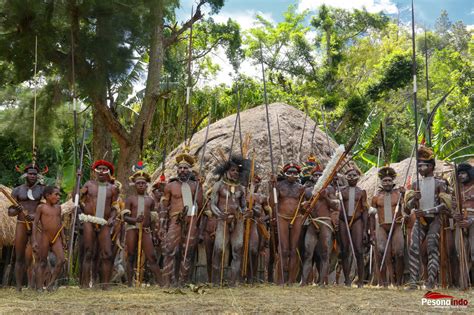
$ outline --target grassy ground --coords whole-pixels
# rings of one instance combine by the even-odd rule
[[[229,314],[268,313],[359,313],[414,312],[424,313],[433,312],[459,311],[463,313],[472,313],[473,306],[471,305],[466,309],[437,309],[430,306],[421,306],[421,299],[426,291],[408,291],[393,289],[365,288],[361,289],[330,286],[326,288],[312,287],[281,287],[269,285],[260,285],[251,287],[226,288],[222,289],[205,287],[199,290],[188,288],[180,290],[167,290],[154,287],[135,289],[116,287],[108,291],[102,291],[97,289],[83,290],[75,287],[61,288],[54,292],[40,293],[27,290],[19,294],[12,288],[0,289],[0,313],[16,314],[29,312],[40,313],[125,313],[225,313]],[[461,298],[467,299],[469,303],[474,305],[474,292],[440,291]]]

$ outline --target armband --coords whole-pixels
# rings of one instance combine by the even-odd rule
[[[156,223],[157,222],[159,218],[159,214],[157,212],[153,211],[151,212],[150,213],[150,219],[152,223]]]
[[[119,210],[120,208],[120,203],[117,199],[117,201],[112,202],[111,207],[116,209]]]
[[[123,209],[125,210],[121,211],[119,215],[122,220],[124,219],[122,218],[126,217],[124,216],[128,214],[129,215],[131,214],[131,210],[127,209]]]
[[[377,209],[373,207],[370,207],[368,213],[370,214],[368,215],[373,215],[377,214]]]
[[[267,213],[271,216],[272,214],[272,208],[268,205],[266,205],[265,207],[264,205],[264,209],[266,212]]]

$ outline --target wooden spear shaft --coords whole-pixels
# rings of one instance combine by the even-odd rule
[[[419,160],[418,151],[418,136],[417,132],[418,120],[417,95],[417,86],[416,63],[416,54],[415,21],[414,4],[414,0],[412,0],[411,3],[412,12],[411,17],[412,25],[412,65],[413,87],[413,96],[414,114],[415,130],[414,134],[415,138],[415,146],[416,168],[418,165]],[[419,218],[417,218],[418,234],[418,238],[419,244],[418,243],[419,253],[419,264],[418,268],[420,268],[422,264],[421,249],[421,235],[420,231],[421,227],[421,223]],[[420,172],[416,171],[416,186],[418,190],[420,190],[419,183],[419,173]],[[418,273],[420,277],[420,273],[418,272]]]
[[[262,44],[260,41],[261,68],[262,70],[262,76],[264,91],[264,96],[266,115],[268,136],[270,155],[270,161],[272,173],[272,177],[276,175],[274,166],[273,153],[272,143],[271,136],[270,123],[268,105],[268,101],[266,84],[265,71],[263,60],[263,53]],[[278,247],[280,263],[281,275],[281,284],[284,285],[284,277],[283,258],[281,244],[281,236],[279,223],[278,210],[278,202],[277,191],[275,185],[273,185],[273,199],[275,207],[274,215],[276,219],[278,238]]]

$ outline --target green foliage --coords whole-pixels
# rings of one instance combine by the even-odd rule
[[[225,23],[217,23],[210,17],[193,26],[192,94],[189,118],[188,135],[206,126],[209,111],[213,122],[236,112],[238,89],[243,110],[263,104],[263,90],[261,78],[248,77],[238,72],[245,57],[259,68],[262,61],[266,69],[269,102],[285,102],[300,109],[308,108],[309,116],[322,125],[323,109],[331,137],[344,144],[354,133],[360,132],[360,138],[353,150],[356,162],[365,170],[377,164],[377,152],[380,147],[379,124],[384,121],[387,150],[384,157],[385,161],[396,162],[409,156],[412,148],[415,128],[413,120],[411,37],[409,30],[382,14],[369,13],[364,10],[350,11],[323,6],[316,12],[299,12],[291,5],[277,24],[257,15],[257,25],[243,33],[238,21],[229,20]],[[144,81],[150,64],[151,8],[156,2],[79,1],[73,2],[29,1],[12,0],[1,2],[0,17],[0,87],[0,162],[1,182],[11,186],[18,183],[13,165],[28,162],[31,158],[34,41],[38,36],[38,161],[51,167],[47,180],[60,183],[65,193],[70,192],[74,184],[75,172],[73,155],[74,135],[71,111],[71,29],[74,36],[76,84],[76,93],[83,109],[98,103],[108,107],[126,131],[132,130],[137,121],[145,99]],[[419,117],[426,122],[427,102],[423,53],[428,52],[430,108],[453,87],[453,91],[438,109],[432,127],[432,143],[438,158],[461,162],[473,156],[474,114],[474,99],[472,95],[472,56],[474,49],[472,37],[462,22],[451,22],[447,13],[443,11],[435,30],[426,30],[426,46],[424,34],[417,36],[418,92]],[[169,152],[185,139],[185,105],[189,30],[185,30],[174,44],[165,46],[159,94],[152,117],[150,138],[146,139],[142,158],[151,170],[162,161],[163,151]],[[223,50],[235,72],[232,82],[215,86],[210,84],[220,70],[213,55],[217,49]],[[164,26],[163,35],[167,41],[177,29],[175,11],[181,1],[163,1]],[[102,136],[88,133],[85,166],[86,171],[93,158],[91,153],[93,138]],[[214,0],[205,2],[212,13],[217,13],[225,1]],[[121,144],[114,140],[115,161]],[[263,59],[260,52],[260,42],[263,49]],[[93,129],[89,122],[86,129]]]
[[[367,95],[372,101],[376,101],[383,97],[386,92],[393,90],[397,90],[406,86],[412,81],[412,68],[413,64],[411,56],[407,52],[405,53],[389,55],[387,59],[382,62],[382,72],[380,80],[370,85],[367,90]],[[420,72],[420,68],[418,68],[418,72]]]

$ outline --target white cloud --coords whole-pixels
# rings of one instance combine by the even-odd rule
[[[257,21],[256,16],[258,14],[272,23],[276,23],[271,13],[258,11],[250,9],[249,10],[230,12],[223,10],[217,15],[213,16],[214,21],[218,23],[225,23],[230,18],[234,20],[240,24],[242,30],[244,31],[254,27]],[[233,82],[232,76],[236,75],[231,65],[226,56],[224,49],[220,48],[211,53],[212,61],[220,67],[220,71],[217,72],[215,77],[206,82],[200,82],[201,85],[217,85],[223,83],[229,85]],[[249,59],[245,59],[241,64],[239,70],[240,73],[251,77],[261,77],[260,68],[253,64]]]
[[[471,25],[466,25],[466,29],[469,31],[474,31],[474,24],[469,24]]]
[[[227,59],[225,52],[223,48],[220,48],[215,51],[211,53],[212,62],[220,66],[220,70],[216,73],[215,77],[211,78],[205,82],[199,82],[200,87],[201,86],[209,85],[214,86],[223,83],[229,86],[232,84],[233,78],[236,74],[231,64]],[[239,70],[240,73],[251,77],[257,78],[261,76],[261,71],[260,67],[253,64],[249,59],[245,59],[241,64]]]
[[[359,9],[366,8],[368,12],[375,13],[382,11],[389,14],[393,14],[398,12],[397,5],[390,0],[300,0],[297,8],[299,12],[307,9],[311,10],[315,10],[320,6],[324,4],[330,6],[349,10],[354,9]]]
[[[229,18],[239,23],[242,29],[245,30],[249,29],[255,26],[256,21],[256,14],[261,15],[265,19],[273,23],[275,21],[272,16],[272,13],[268,12],[264,12],[252,10],[253,9],[247,9],[249,10],[230,12],[224,10],[220,12],[217,15],[213,16],[214,21],[218,23],[226,23]]]

